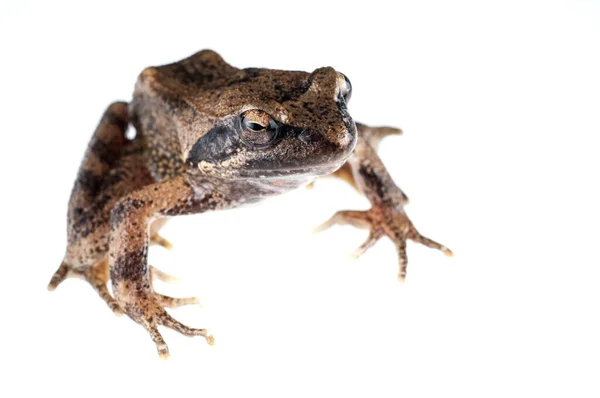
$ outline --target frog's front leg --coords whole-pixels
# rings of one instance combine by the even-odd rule
[[[175,299],[157,294],[152,288],[150,270],[147,261],[149,238],[149,226],[153,218],[198,213],[217,208],[225,202],[223,197],[207,188],[201,190],[192,188],[184,176],[167,180],[144,187],[121,199],[111,211],[109,253],[110,276],[115,298],[124,312],[148,331],[156,345],[160,356],[166,358],[169,354],[167,346],[157,328],[160,325],[171,328],[187,336],[204,336],[211,345],[214,339],[203,329],[190,328],[171,317],[164,308],[170,306],[189,303],[183,299]]]
[[[339,211],[316,230],[323,230],[334,224],[350,224],[355,226],[369,229],[369,235],[366,241],[354,252],[354,256],[358,257],[377,242],[382,236],[388,236],[395,244],[399,259],[400,267],[398,278],[403,281],[406,276],[407,261],[406,248],[406,243],[408,239],[442,251],[449,256],[453,255],[451,250],[444,246],[420,234],[404,211],[404,205],[408,203],[408,198],[396,185],[382,163],[375,150],[383,137],[390,134],[399,134],[401,130],[390,128],[373,128],[357,123],[358,135],[357,146],[345,165],[335,174],[353,185],[358,190],[364,193],[371,203],[371,209],[364,211]]]

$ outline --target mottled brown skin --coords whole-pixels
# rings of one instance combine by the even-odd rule
[[[347,78],[331,68],[319,68],[312,73],[251,68],[237,70],[212,51],[202,51],[177,63],[145,69],[139,76],[131,103],[116,102],[107,109],[88,147],[71,196],[68,214],[68,243],[64,260],[48,286],[52,291],[68,276],[86,279],[115,313],[125,313],[148,331],[162,357],[168,357],[168,348],[156,327],[163,324],[188,336],[204,336],[210,344],[213,340],[206,330],[189,328],[171,317],[164,309],[197,302],[196,298],[172,298],[154,292],[152,278],[169,280],[169,276],[147,265],[148,247],[152,242],[171,247],[157,232],[168,217],[229,208],[255,202],[306,184],[318,177],[333,174],[349,182],[370,200],[372,207],[367,211],[339,211],[319,229],[325,228],[335,223],[346,223],[370,229],[369,239],[356,251],[358,256],[383,236],[389,236],[396,245],[400,263],[400,279],[406,276],[406,240],[410,239],[451,254],[447,248],[420,235],[402,210],[408,199],[394,183],[375,151],[382,137],[401,132],[393,128],[374,128],[354,123],[346,110],[352,89]],[[126,138],[125,133],[130,123],[136,130],[135,139]],[[109,280],[112,284],[112,296],[107,287]]]

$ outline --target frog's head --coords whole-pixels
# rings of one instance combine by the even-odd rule
[[[237,103],[238,111],[215,125],[215,130],[230,137],[231,144],[237,147],[235,155],[230,159],[244,162],[239,175],[250,177],[274,177],[329,174],[339,168],[351,153],[356,143],[356,127],[347,110],[347,103],[351,94],[351,84],[344,75],[331,68],[320,68],[311,74],[299,72],[287,72],[268,70],[246,70],[241,73],[253,75],[253,79],[239,85],[240,94],[246,91],[253,94]],[[191,159],[206,149],[204,140],[199,140],[191,154]],[[214,138],[207,134],[206,141]],[[219,150],[220,155],[227,155]]]
[[[333,172],[343,164],[356,145],[356,127],[347,110],[347,104],[351,94],[351,84],[347,77],[330,67],[320,68],[311,73],[252,68],[240,70],[229,65],[212,51],[203,51],[185,60],[156,69],[163,77],[154,81],[159,82],[163,92],[170,91],[177,101],[169,101],[177,107],[172,113],[175,117],[186,163],[193,171],[225,178],[284,178],[305,179]]]

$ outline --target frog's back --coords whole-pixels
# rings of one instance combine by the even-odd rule
[[[148,165],[152,175],[156,181],[177,175],[184,171],[185,163],[182,154],[182,147],[186,146],[185,139],[180,133],[181,126],[185,124],[185,115],[192,117],[193,109],[186,104],[185,97],[221,84],[231,74],[238,70],[229,65],[215,52],[208,50],[204,50],[178,62],[158,67],[148,67],[138,77],[132,101],[129,108],[132,123],[136,130],[136,138],[145,152]],[[179,119],[173,119],[174,109],[188,108],[182,112]]]

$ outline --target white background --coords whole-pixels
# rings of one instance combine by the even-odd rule
[[[3,256],[1,341],[2,387],[8,396],[134,396],[387,397],[600,396],[600,296],[598,158],[600,126],[600,3],[596,1],[440,2],[383,3],[253,2],[156,3],[23,1],[0,3],[0,87]],[[217,339],[215,348],[164,329],[172,359],[160,362],[146,332],[126,317],[116,318],[86,283],[70,279],[50,294],[45,287],[64,255],[67,200],[83,151],[105,107],[115,99],[129,100],[137,74],[146,66],[173,62],[204,48],[213,48],[234,66],[309,70],[330,64],[350,77],[354,87],[350,110],[356,120],[373,125],[388,124],[402,126],[406,135],[385,140],[380,153],[395,179],[412,200],[407,212],[422,232],[452,248],[455,258],[409,243],[409,275],[404,285],[396,282],[397,264],[393,245],[385,239],[356,262],[346,256],[366,238],[366,232],[340,226],[314,236],[310,230],[339,209],[368,209],[368,202],[339,180],[321,179],[313,190],[303,189],[254,207],[171,220],[162,233],[176,245],[173,251],[151,248],[150,263],[183,279],[181,286],[157,285],[157,289],[177,295],[201,295],[205,309],[193,307],[172,312],[192,326],[210,327]]]

